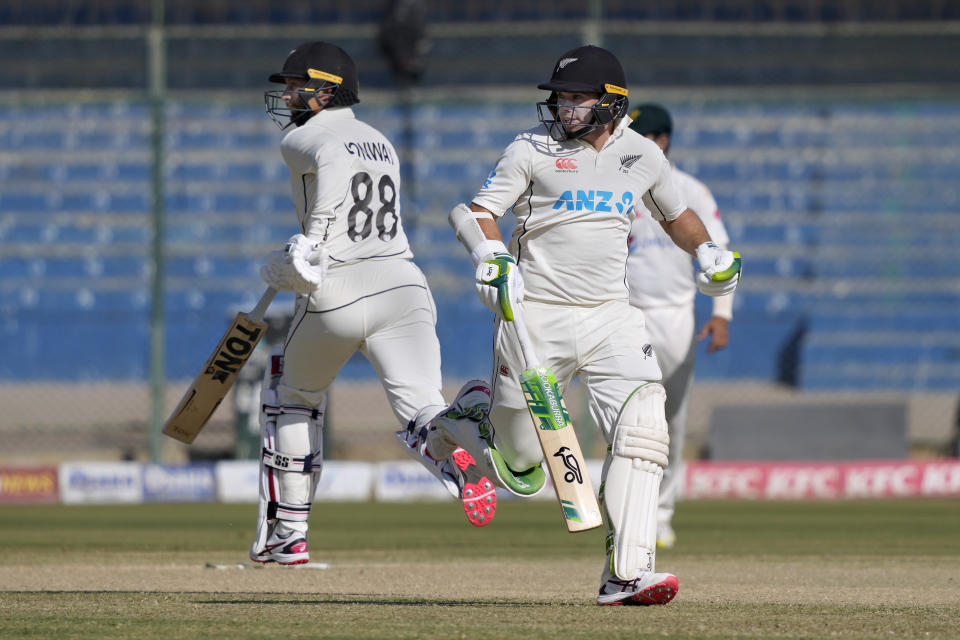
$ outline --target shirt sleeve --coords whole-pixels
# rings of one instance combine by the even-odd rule
[[[341,167],[324,153],[322,148],[316,148],[309,144],[309,137],[290,135],[281,144],[281,152],[290,172],[294,203],[301,222],[301,231],[310,238],[320,241],[326,241],[330,225],[336,215],[335,209],[343,194],[332,190],[329,186],[343,179]]]
[[[707,187],[698,181],[696,191],[696,198],[691,197],[689,205],[702,221],[712,241],[719,246],[725,248],[729,245],[729,236],[722,220],[716,201]]]
[[[516,204],[520,197],[529,187],[532,170],[530,144],[522,138],[516,138],[503,152],[494,169],[489,175],[478,193],[473,199],[474,203],[488,209],[494,216],[499,217]]]
[[[671,221],[680,216],[687,207],[684,197],[677,187],[673,177],[673,171],[666,157],[661,152],[659,158],[660,165],[656,180],[647,192],[642,196],[642,200],[654,219],[661,221]]]

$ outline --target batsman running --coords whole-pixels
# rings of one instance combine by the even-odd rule
[[[295,48],[269,82],[284,84],[284,89],[265,92],[266,111],[286,134],[281,143],[281,153],[289,169],[293,202],[300,229],[260,272],[272,289],[297,292],[293,321],[281,357],[272,357],[261,392],[261,486],[256,537],[249,554],[253,561],[299,564],[308,562],[308,518],[323,464],[321,445],[326,393],[342,367],[358,349],[373,365],[400,425],[425,425],[440,413],[452,424],[461,420],[475,424],[489,404],[489,391],[485,383],[468,383],[449,408],[441,395],[440,348],[435,329],[436,307],[423,273],[416,267],[400,218],[400,173],[396,149],[379,131],[356,118],[350,106],[359,102],[357,68],[344,50],[326,42],[308,42]],[[442,459],[420,458],[456,498],[465,496],[470,522],[483,525],[496,509],[492,482],[476,474],[478,468],[464,451],[451,451]]]
[[[530,420],[519,376],[525,367],[516,332],[504,310],[521,308],[535,354],[554,372],[562,392],[575,375],[586,386],[590,413],[609,445],[599,490],[607,529],[606,554],[597,602],[602,605],[666,604],[677,594],[678,580],[673,574],[655,572],[657,496],[669,449],[661,373],[640,311],[630,305],[626,281],[627,240],[636,206],[648,208],[674,242],[699,260],[698,286],[708,295],[727,295],[737,287],[740,257],[713,244],[698,216],[689,210],[675,185],[670,164],[656,144],[628,128],[628,91],[622,65],[610,51],[594,46],[582,46],[561,55],[548,82],[538,85],[550,95],[537,105],[541,125],[516,135],[470,205],[457,205],[449,218],[477,268],[476,287],[482,300],[497,315],[489,423],[435,421],[427,435],[429,449],[440,454],[462,445],[497,484],[520,496],[530,496],[543,488],[542,451]],[[508,249],[503,242],[495,220],[512,209],[517,221]]]

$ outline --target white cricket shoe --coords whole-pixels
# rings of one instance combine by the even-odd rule
[[[252,547],[249,556],[252,561],[259,563],[271,563],[275,562],[281,565],[290,565],[305,564],[309,562],[309,554],[306,533],[295,531],[282,535],[277,533],[275,526],[267,540],[263,550],[257,553]]]
[[[454,497],[460,500],[469,522],[475,526],[485,526],[491,522],[496,510],[496,498],[495,487],[470,453],[461,447],[451,444],[447,438],[434,437],[429,440],[433,448],[428,448],[427,435],[436,430],[435,423],[440,422],[446,424],[463,423],[465,429],[471,432],[477,432],[479,423],[485,420],[490,403],[490,388],[484,380],[470,380],[459,391],[453,403],[432,419],[428,425],[418,428],[413,423],[405,430],[397,431],[395,435],[405,451],[435,476]]]
[[[670,523],[668,522],[659,522],[657,528],[656,547],[659,549],[670,549],[674,547],[676,542],[676,535]]]
[[[666,604],[674,598],[678,591],[678,579],[674,575],[666,573],[642,572],[638,577],[632,580],[626,581],[615,578],[608,579],[600,588],[597,600],[597,605],[661,605]]]
[[[463,507],[469,522],[475,526],[484,526],[492,521],[496,508],[496,487],[482,472],[471,455],[464,449],[458,447],[448,459],[437,460],[431,456],[426,446],[426,427],[414,430],[402,430],[395,433],[405,451],[435,476],[453,497],[462,501]]]
[[[428,450],[426,440],[427,426],[418,428],[411,422],[407,429],[396,431],[395,436],[405,452],[418,462],[440,481],[446,490],[455,498],[460,498],[460,487],[458,475],[454,469],[450,458],[435,459]]]

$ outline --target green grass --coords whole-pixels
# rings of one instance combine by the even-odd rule
[[[206,569],[206,562],[231,567],[245,563],[256,508],[252,505],[160,505],[85,507],[40,506],[0,508],[0,638],[598,638],[960,638],[960,502],[946,499],[788,503],[731,501],[681,503],[676,521],[678,548],[658,553],[658,568],[679,574],[681,594],[667,607],[596,607],[593,602],[603,556],[603,531],[567,534],[553,502],[502,502],[495,522],[482,530],[468,527],[454,504],[317,504],[311,519],[311,556],[332,566],[327,570],[271,568]]]

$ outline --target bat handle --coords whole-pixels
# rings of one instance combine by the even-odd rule
[[[277,290],[269,286],[265,291],[252,311],[247,315],[250,319],[258,322],[262,321],[266,311],[277,293]]]
[[[525,367],[528,369],[534,368],[538,366],[537,358],[532,346],[523,315],[518,304],[513,307],[513,322],[525,363]]]

